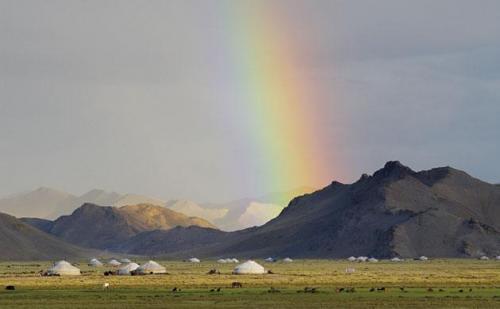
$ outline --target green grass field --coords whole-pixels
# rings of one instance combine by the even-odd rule
[[[263,275],[231,275],[234,264],[218,264],[213,261],[205,261],[199,264],[167,261],[158,261],[167,268],[169,275],[133,276],[103,276],[103,271],[111,268],[91,268],[82,264],[82,277],[37,277],[38,270],[49,268],[49,262],[0,262],[0,308],[202,308],[261,308],[265,306],[276,308],[288,307],[299,308],[385,308],[389,307],[410,308],[426,308],[432,306],[440,308],[500,308],[500,261],[455,260],[413,261],[398,263],[389,262],[369,263],[349,263],[345,261],[300,260],[292,263],[260,263],[275,273]],[[337,288],[356,288],[354,293],[336,292]],[[229,288],[234,281],[242,282],[244,288],[238,289]],[[305,286],[317,288],[318,293],[303,293]],[[210,268],[217,268],[221,275],[207,275]],[[4,290],[5,285],[15,285],[16,291]],[[348,267],[355,267],[355,273],[349,274],[344,270]],[[385,288],[386,292],[378,291],[370,292],[371,288]],[[111,289],[103,290],[102,285],[107,281]],[[181,292],[171,292],[173,287],[182,288]],[[222,292],[209,292],[219,286]],[[269,293],[271,287],[280,291],[275,293]]]

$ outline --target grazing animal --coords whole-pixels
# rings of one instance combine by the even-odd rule
[[[400,291],[404,292],[405,290],[405,288],[404,287],[400,287]]]
[[[216,289],[211,289],[210,292],[214,292],[215,290]]]
[[[370,292],[374,292],[375,290],[376,289],[372,287],[369,291]]]
[[[221,288],[219,286],[216,290],[217,292],[221,292]]]
[[[444,292],[444,290],[443,289],[439,289],[439,292]]]
[[[233,282],[232,284],[232,288],[243,288],[243,285],[239,282]]]
[[[280,293],[280,290],[276,289],[273,287],[271,287],[268,291],[268,293]]]
[[[110,285],[109,283],[104,283],[103,285],[103,289],[109,289]]]
[[[267,273],[269,274],[273,274],[275,273],[270,270],[269,269]]]
[[[178,291],[177,287],[174,287],[171,291],[173,292],[177,292]]]
[[[305,287],[304,290],[305,293],[316,293],[316,288],[312,287],[314,288]]]
[[[340,293],[344,291],[346,289],[344,288],[337,288],[336,291],[338,293]]]
[[[354,287],[352,288],[348,288],[346,289],[346,293],[352,293],[356,292],[355,288]]]
[[[472,292],[472,288],[469,288],[469,292]]]
[[[377,288],[377,291],[384,291],[385,293],[386,289],[385,287],[380,287],[382,288]]]
[[[459,293],[463,293],[464,292],[462,288],[461,290],[460,288]]]
[[[4,288],[7,290],[15,290],[16,289],[14,285],[9,285]]]
[[[212,275],[216,274],[220,274],[220,272],[216,269],[212,269],[206,274]]]
[[[428,292],[432,292],[435,291],[431,288],[428,288],[427,290]]]

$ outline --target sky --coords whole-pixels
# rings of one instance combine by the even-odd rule
[[[399,160],[416,170],[448,165],[461,169],[487,182],[500,183],[500,11],[500,1],[422,0],[418,1],[392,0],[337,1],[333,0],[262,0],[80,1],[67,0],[53,1],[0,0],[0,196],[47,186],[79,194],[95,188],[126,193],[144,194],[166,199],[186,198],[204,202],[215,202],[260,195],[305,185],[319,187],[332,181],[353,182],[363,173],[372,173],[389,160]],[[268,117],[268,97],[258,92],[265,88],[270,92],[297,99],[298,109],[282,106],[274,112],[280,117]],[[273,86],[268,86],[269,76],[263,63],[282,65],[283,70],[274,68]],[[241,63],[268,52],[274,56],[265,61]],[[247,86],[250,80],[259,87]]]

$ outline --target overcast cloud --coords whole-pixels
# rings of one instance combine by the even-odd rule
[[[222,9],[232,1],[66,1],[0,1],[0,196],[47,185],[80,194],[93,188],[152,195],[163,198],[189,198],[201,201],[221,201],[244,196],[255,196],[283,187],[262,188],[262,174],[247,156],[254,146],[245,141],[240,123],[245,121],[237,102],[231,102],[218,72],[225,64],[224,44],[231,24]],[[342,163],[346,169],[331,177],[348,183],[364,172],[372,172],[388,160],[397,159],[417,169],[451,164],[489,182],[500,182],[500,120],[500,2],[495,0],[363,1],[260,1],[260,8],[278,9],[291,22],[287,34],[307,44],[300,72],[331,93],[320,104],[331,106],[332,113],[322,126],[333,141],[325,141],[325,150]],[[298,179],[287,182],[287,186],[304,184]]]

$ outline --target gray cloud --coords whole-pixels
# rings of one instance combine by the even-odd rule
[[[57,187],[77,193],[96,187],[123,192],[137,192],[165,198],[180,197],[217,201],[282,189],[264,187],[266,171],[251,157],[255,152],[245,130],[248,108],[234,100],[238,93],[227,82],[232,76],[227,70],[231,35],[236,35],[229,7],[234,1],[0,1],[0,195],[44,185]],[[500,168],[495,160],[500,154],[498,138],[500,107],[500,3],[496,1],[426,1],[367,1],[251,1],[257,9],[272,10],[283,17],[289,26],[282,32],[301,45],[301,62],[296,69],[325,93],[320,103],[332,112],[321,125],[331,139],[323,141],[326,152],[347,167],[343,173],[332,172],[332,178],[351,181],[363,172],[374,170],[388,159],[400,159],[418,168],[449,164],[468,170],[474,175],[493,182],[500,182]],[[287,180],[284,186],[305,185],[297,180]]]

